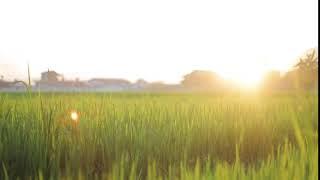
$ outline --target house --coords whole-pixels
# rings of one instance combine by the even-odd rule
[[[40,87],[44,88],[47,87],[45,88],[55,87],[60,85],[59,81],[61,78],[63,76],[54,71],[50,71],[48,68],[48,71],[44,72],[41,73],[41,79],[38,81],[36,81],[36,87]]]
[[[54,71],[49,71],[49,70],[45,72],[42,72],[41,75],[41,79],[38,81],[36,81],[36,86],[38,89],[47,90],[58,90],[65,91],[78,89],[87,87],[87,84],[78,80],[75,81],[71,80],[64,80],[64,76]]]
[[[168,84],[161,82],[154,82],[150,83],[143,89],[147,91],[160,92],[175,92],[182,91],[183,89],[182,85],[178,84]]]
[[[127,90],[129,89],[131,85],[130,81],[123,79],[105,78],[93,78],[88,81],[88,86],[94,90],[98,90],[115,91]]]
[[[142,90],[147,87],[149,83],[143,79],[139,79],[133,84],[131,85],[133,86],[131,86],[133,90]]]
[[[58,81],[63,79],[63,76],[54,71],[49,71],[49,70],[45,72],[42,72],[41,75],[41,80],[39,81],[44,82],[58,82]]]
[[[11,87],[11,82],[10,82],[0,79],[0,88],[7,88]]]

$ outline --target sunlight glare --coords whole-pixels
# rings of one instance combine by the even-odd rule
[[[234,71],[229,71],[221,72],[220,74],[227,79],[237,84],[243,88],[257,88],[261,82],[264,74],[265,73],[262,69],[254,68],[254,67],[252,68],[238,69]]]
[[[76,111],[72,111],[70,116],[73,121],[77,122],[79,118],[79,116],[77,112]]]

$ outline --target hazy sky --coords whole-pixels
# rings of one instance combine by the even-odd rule
[[[237,80],[248,84],[259,79],[264,71],[271,69],[286,70],[295,63],[297,57],[310,48],[316,47],[318,43],[318,0],[235,0],[205,1],[197,0],[191,1],[163,0],[159,1],[149,0],[142,1],[136,0],[124,1],[120,0],[112,1],[72,1],[68,0],[42,1],[29,1],[1,0],[0,5],[0,74],[4,74],[7,79],[26,76],[26,65],[29,61],[33,79],[39,78],[39,73],[49,68],[62,73],[69,79],[77,77],[84,79],[92,77],[113,77],[126,78],[133,81],[141,77],[149,81],[162,80],[168,82],[178,82],[184,74],[196,69],[202,69],[216,71],[226,78]]]

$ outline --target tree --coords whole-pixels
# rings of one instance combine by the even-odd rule
[[[222,88],[223,84],[223,80],[215,73],[210,71],[196,70],[184,76],[183,80],[181,82],[182,85],[187,88],[198,89],[214,89],[212,88],[218,89]]]
[[[318,68],[318,53],[316,49],[315,48],[309,49],[303,56],[299,58],[299,62],[294,66],[300,70],[304,70],[309,71],[307,70],[316,71]]]
[[[295,76],[296,80],[295,80],[298,84],[299,88],[310,89],[317,87],[318,79],[318,53],[316,49],[315,48],[311,48],[313,49],[308,50],[303,56],[299,58],[299,62],[294,66]]]
[[[303,90],[302,89],[306,90],[310,90],[318,87],[318,52],[316,48],[313,48],[308,50],[299,58],[297,63],[290,71],[286,73],[282,79],[282,84],[286,86],[289,89],[293,89],[291,88]]]

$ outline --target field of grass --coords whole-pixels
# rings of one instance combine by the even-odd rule
[[[59,179],[184,179],[300,179],[318,179],[318,97],[314,95],[259,95],[253,96],[197,94],[131,94],[127,93],[101,94],[2,94],[0,96],[0,179]],[[71,120],[70,113],[74,111],[80,116],[77,121]]]

